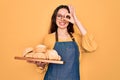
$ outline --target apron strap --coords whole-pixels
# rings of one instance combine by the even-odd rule
[[[58,42],[58,35],[57,30],[55,34],[56,42]]]
[[[73,37],[72,33],[69,32],[70,36],[73,42],[74,41],[75,41],[74,37]]]
[[[55,34],[56,42],[58,42],[58,35],[57,30]],[[76,41],[75,40],[72,34],[69,32],[70,38],[71,36],[72,41]]]

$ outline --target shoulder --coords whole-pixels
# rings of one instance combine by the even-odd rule
[[[44,39],[48,39],[46,38],[50,39],[55,37],[55,33],[53,33],[45,35]]]
[[[55,41],[55,33],[50,33],[52,34],[48,34],[44,37],[43,42],[44,45],[48,46],[48,48],[51,48],[49,49],[53,48]]]

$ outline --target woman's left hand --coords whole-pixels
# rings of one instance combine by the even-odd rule
[[[70,15],[71,19],[67,20],[70,22],[76,24],[80,31],[82,35],[84,35],[88,32],[86,30],[81,23],[77,18],[74,8],[70,5],[68,5],[70,11]]]
[[[76,14],[74,8],[70,5],[68,5],[70,12],[71,13],[67,13],[65,16],[65,20],[66,20],[74,24],[76,24],[77,20]]]
[[[73,25],[75,23],[74,20],[73,16],[69,13],[66,14],[64,19],[67,21],[71,22]]]

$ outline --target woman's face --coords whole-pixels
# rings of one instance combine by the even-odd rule
[[[65,16],[68,12],[68,10],[64,8],[60,8],[62,9],[59,9],[56,17],[56,23],[58,27],[59,28],[63,29],[66,28],[67,28],[67,27],[69,23],[69,22],[65,20]]]

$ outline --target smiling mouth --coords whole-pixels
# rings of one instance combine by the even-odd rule
[[[65,22],[59,22],[60,27],[61,26],[63,26],[67,23]]]

